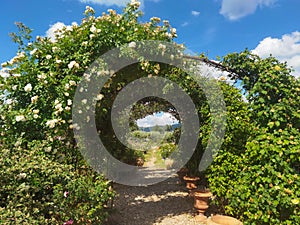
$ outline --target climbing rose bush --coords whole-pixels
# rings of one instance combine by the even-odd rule
[[[149,22],[141,23],[139,19],[142,13],[138,10],[140,3],[134,0],[126,6],[122,14],[118,14],[113,9],[97,17],[93,8],[87,6],[80,24],[74,23],[55,32],[55,38],[43,37],[38,36],[34,41],[30,34],[31,30],[21,23],[17,23],[18,33],[12,33],[13,40],[20,46],[15,57],[9,61],[2,64],[0,83],[1,100],[0,145],[1,143],[0,176],[1,187],[0,192],[0,223],[37,224],[49,223],[56,224],[100,224],[107,216],[105,208],[114,195],[109,182],[103,177],[94,173],[84,160],[77,148],[73,135],[73,129],[81,129],[78,125],[73,123],[71,115],[74,95],[75,90],[84,72],[96,58],[111,49],[127,43],[133,48],[138,40],[158,40],[171,41],[176,35],[176,30],[169,25],[168,21],[162,21],[154,16]],[[159,68],[145,61],[142,68],[149,73],[159,72]],[[108,97],[104,91],[96,97],[100,101]],[[107,110],[100,106],[100,115],[107,116]]]

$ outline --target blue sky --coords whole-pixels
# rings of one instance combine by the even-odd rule
[[[188,49],[195,53],[205,52],[210,59],[214,59],[218,56],[223,56],[229,53],[242,51],[246,48],[252,50],[263,58],[271,54],[281,60],[286,62],[295,69],[294,76],[300,76],[300,18],[299,14],[300,4],[300,0],[179,0],[142,0],[142,9],[145,13],[143,18],[144,22],[154,16],[159,17],[164,20],[169,20],[172,26],[177,29],[178,38],[174,40],[180,43],[184,43]],[[44,36],[51,33],[51,26],[57,27],[62,24],[69,25],[73,22],[80,23],[86,5],[89,5],[95,9],[97,15],[111,8],[121,12],[122,7],[131,0],[46,0],[42,1],[34,0],[1,0],[0,52],[0,63],[10,60],[15,55],[17,47],[11,40],[8,34],[17,30],[13,22],[21,22],[33,29],[33,36]]]
[[[238,52],[243,50],[247,47],[251,50],[256,50],[256,53],[263,57],[267,56],[271,53],[280,59],[286,61],[298,71],[294,74],[300,75],[300,27],[300,18],[299,14],[300,4],[300,0],[183,0],[179,1],[173,0],[143,0],[142,3],[144,14],[143,20],[147,20],[154,16],[170,21],[171,25],[177,29],[178,37],[176,41],[180,43],[184,43],[192,52],[199,53],[203,52],[208,54],[209,58],[213,59],[217,56],[222,56],[232,52]],[[86,5],[92,6],[96,11],[98,15],[110,8],[115,9],[120,12],[122,8],[129,0],[46,0],[42,1],[34,0],[1,0],[1,8],[0,63],[9,60],[15,55],[16,50],[16,46],[11,40],[8,34],[16,30],[14,22],[19,21],[24,23],[34,30],[33,35],[37,35],[44,36],[51,25],[60,22],[69,25],[73,22],[80,23]]]

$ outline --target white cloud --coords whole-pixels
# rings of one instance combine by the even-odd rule
[[[193,11],[190,13],[194,16],[199,16],[200,14],[201,13],[197,11]]]
[[[278,0],[223,0],[222,3],[220,14],[231,20],[236,20],[238,19],[254,13],[258,7],[268,6],[267,7],[274,5],[273,4]]]
[[[120,7],[127,6],[125,5],[131,1],[132,0],[78,0],[83,3],[87,3],[103,5],[110,6],[115,5]]]
[[[89,4],[95,4],[108,6],[112,6],[114,5],[120,7],[125,7],[129,2],[130,4],[131,0],[78,0],[82,3]],[[144,4],[144,0],[139,0],[139,1],[141,4],[142,7]],[[158,2],[161,0],[148,0],[154,2]]]
[[[65,25],[65,24],[61,22],[58,22],[54,24],[50,26],[50,27],[46,32],[46,36],[50,38],[53,42],[55,39],[55,31],[60,30],[67,25]]]
[[[180,25],[183,27],[188,26],[190,24],[187,22],[185,22]]]
[[[142,119],[138,119],[137,121],[137,125],[140,127],[151,127],[157,125],[161,126],[169,124],[174,124],[178,123],[178,119],[177,121],[171,114],[167,113],[161,113],[163,114],[149,115]]]
[[[296,31],[294,33],[288,34],[283,35],[281,38],[276,38],[268,37],[262,40],[254,50],[252,50],[253,53],[258,55],[263,58],[266,57],[270,56],[270,54],[275,57],[281,61],[286,61],[290,67],[291,65],[295,71],[293,73],[296,77],[300,77],[300,32]]]

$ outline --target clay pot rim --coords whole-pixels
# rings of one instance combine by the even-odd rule
[[[192,190],[192,194],[196,197],[211,197],[213,196],[212,192],[211,192],[208,190],[194,189],[196,190]]]
[[[196,181],[200,180],[200,178],[196,176],[187,176],[187,175],[183,177],[184,180],[189,181]]]
[[[223,224],[219,222],[221,221],[220,220],[224,219],[226,222],[230,222],[230,224],[239,225],[243,225],[243,223],[239,220],[233,217],[224,215],[217,214],[212,216],[208,219],[211,221],[217,224]],[[214,219],[219,219],[218,221],[214,221]]]

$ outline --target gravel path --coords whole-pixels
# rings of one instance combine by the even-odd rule
[[[189,196],[189,194],[184,185],[180,183],[178,177],[174,175],[174,176],[160,183],[152,185],[146,187],[126,186],[119,184],[114,184],[113,187],[118,194],[114,201],[114,206],[109,218],[105,225],[182,225],[198,225],[205,224],[198,221],[199,219],[193,206],[193,198]]]

